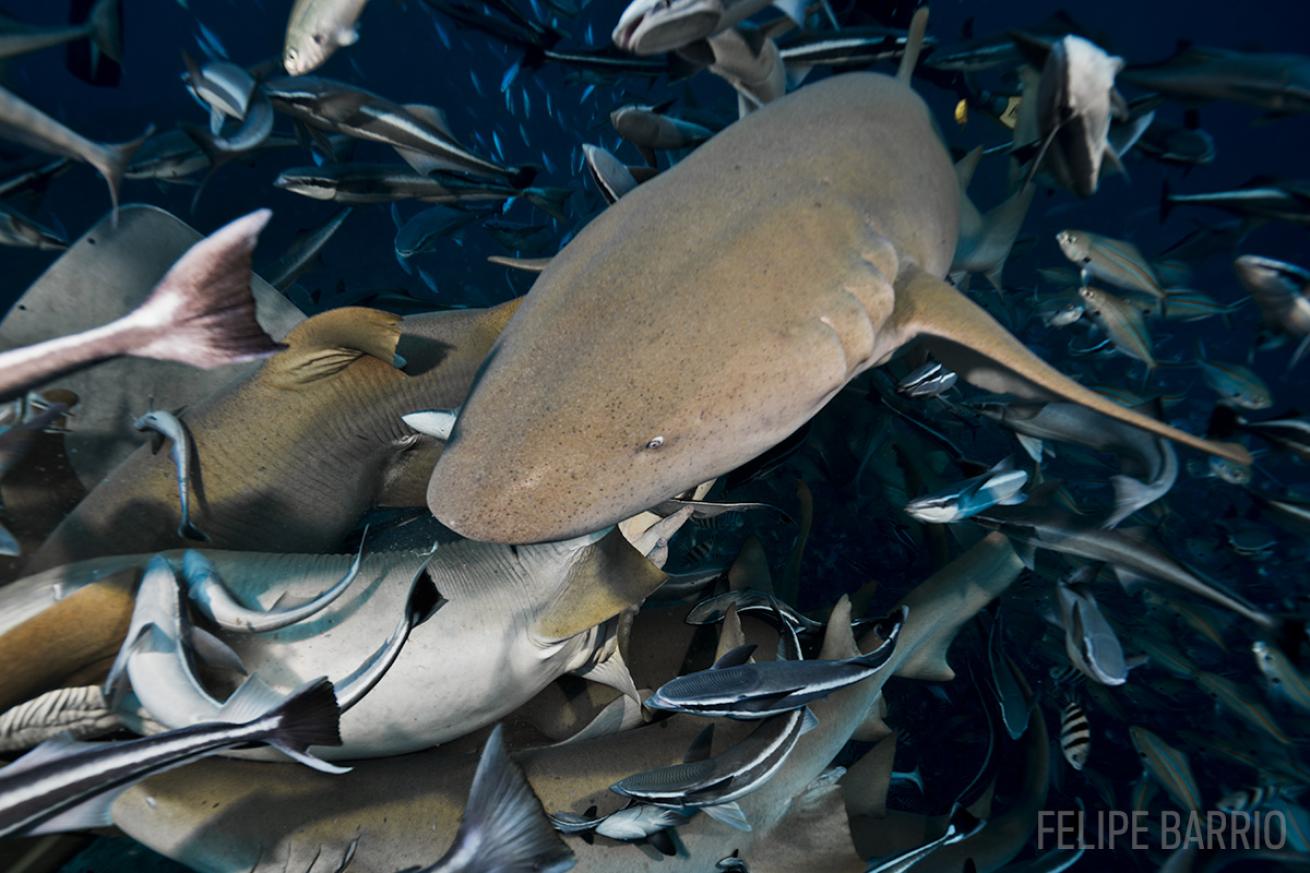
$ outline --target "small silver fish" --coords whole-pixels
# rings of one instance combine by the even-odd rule
[[[305,750],[312,745],[340,745],[339,711],[331,682],[319,678],[270,708],[257,706],[238,692],[218,714],[219,720],[140,739],[97,743],[80,742],[62,738],[48,741],[0,771],[0,837],[38,834],[110,826],[110,806],[118,794],[142,779],[237,746],[258,743],[290,751],[300,758],[309,758]]]
[[[910,397],[926,397],[937,396],[944,393],[954,386],[958,380],[958,375],[937,362],[930,361],[910,373],[899,382],[896,387],[897,393]]]
[[[906,505],[905,512],[913,518],[924,523],[943,524],[958,522],[998,505],[1008,506],[1022,502],[1025,498],[1022,491],[1028,480],[1026,471],[1015,469],[1010,459],[1005,459],[982,475],[954,485],[935,494],[915,499]]]
[[[192,523],[190,512],[190,487],[194,445],[189,432],[181,420],[167,411],[158,410],[146,413],[133,423],[137,431],[153,431],[170,443],[170,456],[174,464],[180,504],[180,520],[176,533],[180,538],[208,542],[210,538]]]

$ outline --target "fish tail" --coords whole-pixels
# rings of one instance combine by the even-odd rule
[[[331,772],[344,772],[344,768],[335,767],[309,755],[306,750],[312,746],[340,746],[342,742],[339,725],[341,712],[332,682],[325,677],[321,677],[298,690],[267,714],[278,722],[264,742],[296,760],[314,768]]]
[[[110,191],[113,215],[113,225],[117,227],[119,204],[119,190],[124,175],[136,151],[154,131],[153,126],[149,126],[141,136],[129,142],[118,144],[107,144],[100,147],[95,163],[96,170],[103,176]]]
[[[521,769],[508,755],[503,742],[503,728],[498,725],[487,740],[474,777],[463,819],[446,858],[458,857],[469,848],[470,843],[479,846],[478,862],[490,870],[531,869],[542,870],[568,869],[574,856],[555,831]]]
[[[198,528],[188,519],[183,521],[179,526],[177,533],[181,538],[194,541],[203,542],[210,542],[210,537]]]
[[[88,16],[89,38],[95,47],[100,53],[116,63],[121,63],[123,58],[122,21],[122,0],[98,0]]]
[[[138,309],[123,319],[126,327],[139,327],[143,322],[153,329],[155,336],[148,344],[127,350],[131,355],[184,363],[204,368],[262,358],[283,348],[271,339],[258,323],[251,288],[251,256],[259,234],[271,216],[269,210],[259,210],[230,223],[191,247],[173,266]]]
[[[529,202],[541,208],[560,221],[567,221],[566,206],[572,191],[566,188],[529,188],[524,191],[524,195]]]

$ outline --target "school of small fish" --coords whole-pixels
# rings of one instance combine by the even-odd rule
[[[1170,59],[1144,64],[1064,13],[988,35],[932,33],[927,5],[783,0],[635,0],[603,11],[584,0],[289,0],[233,14],[282,43],[276,58],[240,57],[182,0],[195,43],[170,62],[201,115],[161,116],[130,142],[102,142],[94,126],[0,86],[0,246],[52,254],[0,323],[0,869],[135,870],[133,842],[193,871],[403,871],[647,873],[1295,868],[1310,865],[1310,595],[1301,590],[1310,551],[1309,269],[1256,246],[1264,229],[1310,225],[1310,183],[1262,174],[1228,191],[1177,180],[1224,157],[1200,123],[1214,102],[1281,117],[1310,114],[1310,56],[1184,45]],[[500,120],[470,133],[466,118],[379,85],[357,60],[388,18],[429,29],[435,55],[457,43],[504,63],[499,83],[455,71]],[[17,63],[61,47],[70,75],[95,88],[130,88],[122,0],[72,0],[68,24],[0,16],[0,58]],[[147,189],[192,189],[192,211],[239,165],[262,172],[260,197],[318,200],[319,223],[269,252],[270,208],[233,215],[207,235],[147,199]],[[1209,829],[1277,812],[1286,840],[1276,847],[1170,847],[1149,827],[1141,845],[1106,847],[1099,811],[1201,813]],[[1142,160],[1173,168],[1157,203],[1160,221],[1194,212],[1187,235],[1163,251],[1078,213],[1087,200],[1130,191]],[[314,282],[329,255],[397,264],[407,287],[324,296]],[[490,240],[513,298],[460,297],[445,269]],[[72,183],[105,217],[73,236],[49,207],[48,192]],[[573,150],[526,159],[534,116],[566,131]],[[1043,816],[1077,812],[1081,835],[1072,845],[1042,842]],[[1226,287],[1198,287],[1201,263],[1231,262]],[[380,253],[353,234],[366,221],[389,230]],[[565,71],[564,90],[533,82],[548,68]]]

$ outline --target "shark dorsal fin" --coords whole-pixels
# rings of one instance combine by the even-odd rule
[[[844,660],[856,657],[860,655],[851,627],[851,606],[849,597],[843,594],[831,611],[819,657],[824,660]]]
[[[288,386],[302,384],[335,375],[360,358],[370,356],[393,366],[398,364],[396,350],[401,334],[399,315],[362,307],[344,307],[322,313],[304,321],[290,332],[286,339],[287,349],[271,358],[261,375],[273,378],[277,384]]]
[[[731,652],[745,646],[746,642],[744,633],[735,604],[730,605],[724,615],[715,655],[715,667],[719,666],[721,661]]]

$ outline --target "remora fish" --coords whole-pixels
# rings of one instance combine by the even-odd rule
[[[450,847],[435,864],[421,869],[420,873],[564,873],[575,866],[575,856],[554,831],[539,800],[528,783],[520,766],[509,757],[504,745],[502,727],[497,724],[486,741],[471,786],[465,811]]]
[[[300,605],[281,609],[255,610],[240,604],[227,589],[212,563],[201,551],[189,550],[183,554],[182,572],[188,596],[200,612],[222,629],[242,632],[263,633],[286,627],[311,617],[329,605],[347,589],[359,574],[367,532],[366,527],[354,561],[340,580],[319,595]]]
[[[1192,194],[1174,194],[1166,181],[1162,190],[1160,209],[1161,220],[1166,220],[1177,205],[1197,205],[1215,207],[1238,215],[1262,219],[1282,220],[1300,224],[1310,223],[1310,184],[1303,180],[1278,180],[1265,177],[1256,177],[1240,187],[1227,191]]]
[[[290,76],[298,76],[307,74],[323,64],[338,48],[352,45],[360,38],[356,24],[369,0],[296,0],[292,7],[287,26],[282,57],[283,67]]]
[[[884,363],[910,341],[921,338],[941,363],[984,389],[1060,397],[1199,449],[1246,460],[1245,448],[1206,442],[1118,406],[1071,381],[1037,358],[981,309],[943,281],[956,252],[960,186],[923,101],[906,85],[920,46],[915,37],[897,79],[869,73],[835,76],[782,97],[725,129],[672,168],[638,187],[594,219],[552,259],[482,370],[430,481],[427,505],[445,525],[474,539],[521,543],[564,538],[613,523],[750,460],[795,432],[860,372]],[[682,348],[715,348],[670,372],[659,365],[672,341]],[[639,325],[606,317],[616,305],[644,313]],[[717,410],[712,428],[686,404]],[[816,145],[812,130],[828,132]]]
[[[1265,331],[1275,336],[1288,336],[1299,341],[1288,366],[1295,367],[1310,348],[1310,272],[1289,263],[1269,258],[1251,255],[1244,255],[1233,261],[1237,276],[1260,310]]]
[[[763,719],[791,711],[842,688],[873,676],[887,664],[893,654],[904,616],[892,615],[876,625],[884,644],[857,658],[838,661],[808,660],[775,660],[762,663],[746,663],[755,646],[743,646],[727,653],[709,669],[676,678],[662,685],[644,704],[649,708],[709,717],[726,717],[745,720]]]
[[[280,290],[285,290],[290,287],[298,275],[308,268],[311,263],[320,253],[350,215],[352,210],[346,208],[341,210],[321,227],[303,234],[276,260],[257,271],[272,285]]]
[[[1264,706],[1246,696],[1238,685],[1227,678],[1209,672],[1202,671],[1195,673],[1195,680],[1199,687],[1217,700],[1219,704],[1231,712],[1248,725],[1281,745],[1290,746],[1293,742],[1292,738],[1279,726],[1270,713]]]
[[[1310,57],[1305,55],[1247,52],[1192,46],[1164,61],[1152,64],[1130,66],[1120,74],[1125,82],[1149,91],[1195,101],[1222,100],[1246,104],[1279,114],[1310,112]]]
[[[101,174],[109,188],[114,214],[117,215],[120,182],[135,151],[151,133],[150,128],[139,138],[130,142],[114,145],[94,142],[76,133],[21,99],[6,89],[0,87],[0,138],[11,140],[40,151],[78,159],[89,163]]]
[[[589,144],[583,144],[582,148],[589,175],[608,203],[612,203],[636,187],[638,182],[631,171],[615,156],[603,148]]]
[[[270,79],[261,86],[277,110],[314,127],[392,146],[408,161],[416,160],[424,171],[443,169],[504,178],[517,188],[527,187],[535,173],[533,167],[507,168],[488,161],[461,146],[446,128],[439,114],[429,107],[400,105],[360,88],[318,77],[303,76]]]
[[[897,393],[913,398],[935,396],[945,393],[958,382],[958,375],[942,366],[939,362],[931,361],[916,369],[901,380],[896,387]]]
[[[918,521],[935,524],[953,523],[967,519],[994,506],[1021,503],[1025,498],[1021,491],[1029,479],[1026,471],[1015,469],[1012,460],[1007,458],[999,462],[984,474],[954,485],[936,494],[915,499],[906,505],[905,512]]]
[[[116,321],[91,330],[0,353],[0,398],[10,398],[56,377],[107,359],[127,355],[179,362],[207,368],[265,357],[279,348],[257,323],[250,288],[250,258],[259,234],[272,214],[262,209],[232,222],[190,248],[172,267],[140,307]]]
[[[191,867],[204,868],[216,862],[253,873],[270,873],[353,857],[352,868],[379,873],[425,864],[449,844],[465,806],[475,760],[464,747],[443,747],[409,756],[359,762],[350,774],[332,778],[276,763],[214,759],[184,773],[164,774],[127,793],[114,807],[115,823],[131,836]],[[578,859],[578,873],[706,873],[723,857],[726,834],[746,857],[770,857],[812,831],[796,802],[866,720],[881,691],[881,676],[842,690],[813,705],[820,725],[802,738],[774,777],[739,802],[752,826],[751,833],[735,833],[699,814],[678,829],[679,854],[671,858],[645,853],[628,844],[567,838]],[[614,799],[607,786],[630,774],[680,760],[704,724],[700,719],[677,716],[618,735],[515,755],[547,810],[579,810]],[[1015,580],[1022,567],[1003,537],[994,534],[918,588],[904,601],[911,611],[897,647],[895,672],[903,677],[947,679],[952,675],[944,657],[959,627]],[[793,852],[773,872],[807,869],[806,857]],[[404,784],[413,803],[396,804],[396,784]],[[851,657],[859,652],[835,648],[822,653],[825,658]],[[833,870],[864,870],[858,856],[852,866]],[[747,726],[728,722],[725,727],[739,731]],[[1017,821],[1013,824],[1025,837],[1029,830]],[[242,816],[229,815],[239,805]]]
[[[1107,685],[1121,685],[1127,680],[1128,670],[1122,647],[1114,630],[1102,614],[1093,594],[1076,575],[1073,579],[1061,580],[1057,587],[1062,619],[1065,629],[1066,651],[1072,664],[1094,681]]]
[[[340,742],[337,726],[339,714],[332,684],[324,678],[308,684],[288,698],[261,712],[247,696],[235,697],[219,713],[219,720],[141,739],[92,743],[63,738],[48,741],[0,771],[0,836],[29,835],[109,826],[111,807],[118,795],[143,779],[237,746],[256,743],[289,750],[304,758],[309,745],[334,745]]]
[[[1038,88],[1025,88],[1025,102],[1033,101],[1036,111],[1036,127],[1032,131],[1023,123],[1016,125],[1016,136],[1035,134],[1038,149],[1032,172],[1043,166],[1061,184],[1083,197],[1091,196],[1098,189],[1103,159],[1119,165],[1119,154],[1109,140],[1113,104],[1118,96],[1114,89],[1115,76],[1123,66],[1122,58],[1111,56],[1090,41],[1074,34],[1052,42],[1030,37],[1019,38],[1019,43],[1037,57],[1045,53]]]
[[[692,148],[708,140],[714,133],[703,126],[678,118],[664,114],[655,107],[632,105],[627,105],[614,110],[610,116],[611,124],[620,137],[637,147],[653,166],[655,150]]]
[[[632,0],[621,15],[611,35],[613,43],[621,49],[639,55],[659,54],[676,50],[724,31],[749,18],[772,4],[800,25],[805,17],[804,4],[793,0],[674,0],[668,3],[661,0]]]
[[[1115,508],[1102,524],[1106,527],[1115,527],[1124,519],[1167,494],[1176,482],[1179,465],[1173,446],[1166,440],[1081,407],[1066,403],[995,402],[981,404],[981,410],[1018,434],[1039,440],[1073,442],[1101,451],[1112,452],[1122,459],[1121,473],[1110,478],[1115,494]],[[1161,411],[1157,408],[1151,411],[1158,418]]]
[[[364,557],[357,585],[309,621],[269,633],[221,633],[249,672],[283,693],[301,683],[306,675],[354,676],[341,682],[343,698],[365,683],[358,665],[380,663],[379,651],[396,655],[385,676],[344,715],[342,727],[345,746],[330,753],[344,758],[404,753],[453,740],[511,713],[560,676],[571,673],[633,694],[614,618],[643,600],[668,578],[616,531],[600,537],[589,536],[562,543],[516,547],[461,542],[443,546],[431,558],[409,552],[375,552]],[[315,598],[347,572],[354,556],[281,555],[207,550],[206,554],[236,599],[267,610],[280,596]],[[88,669],[100,661],[103,641],[123,642],[122,609],[132,612],[131,598],[111,597],[127,579],[78,587],[114,570],[139,566],[145,559],[136,556],[87,561],[33,578],[59,587],[67,596],[31,620],[43,625],[84,605],[98,613],[93,634],[80,622],[77,631]],[[0,701],[27,689],[33,676],[53,670],[41,662],[76,659],[57,635],[46,634],[41,646],[11,652],[28,675],[0,675]],[[429,582],[443,598],[439,612],[401,639],[398,621],[411,611],[420,619]],[[159,707],[175,707],[185,679],[170,660],[172,691],[162,690]],[[0,648],[6,655],[25,638],[19,627],[0,637]],[[513,609],[505,606],[508,595],[517,598]]]
[[[134,426],[137,431],[152,431],[170,444],[170,458],[174,465],[180,505],[180,522],[176,532],[179,538],[207,542],[210,538],[192,523],[189,509],[191,484],[193,480],[192,473],[194,457],[193,453],[194,445],[190,434],[179,418],[168,411],[154,410],[136,419]]]
[[[0,245],[47,250],[58,250],[67,248],[68,242],[62,233],[43,225],[0,201]]]
[[[471,179],[455,175],[424,175],[404,167],[363,164],[344,164],[290,169],[282,172],[274,182],[275,187],[313,198],[351,204],[367,204],[412,199],[435,203],[504,203],[515,197],[520,196],[556,215],[561,215],[570,190],[551,188],[530,188],[518,189],[494,181]]]

